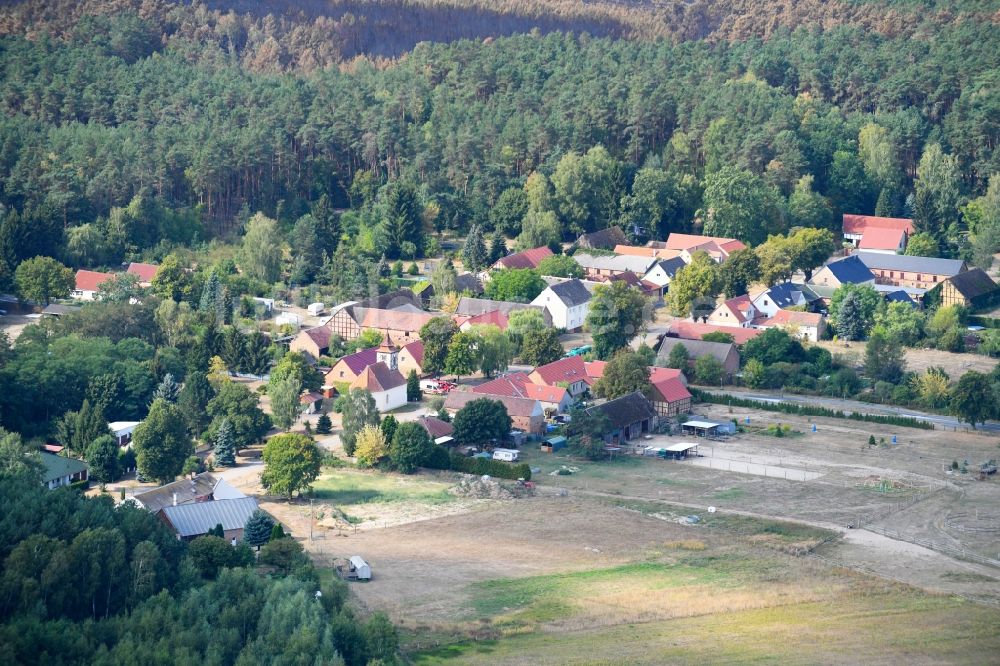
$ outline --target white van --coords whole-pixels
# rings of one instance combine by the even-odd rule
[[[493,450],[493,459],[496,460],[510,462],[516,462],[519,458],[519,451],[512,449],[498,448]]]

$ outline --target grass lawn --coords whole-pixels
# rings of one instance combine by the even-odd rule
[[[351,505],[400,502],[414,502],[426,504],[440,504],[452,501],[457,498],[446,491],[450,485],[418,475],[409,476],[396,474],[345,469],[339,469],[322,475],[313,485],[314,497],[319,500],[326,501],[339,505]]]

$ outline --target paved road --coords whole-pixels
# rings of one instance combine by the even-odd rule
[[[763,391],[719,390],[710,389],[714,393],[720,393],[737,397],[775,403],[779,402],[809,404],[852,413],[856,412],[860,413],[882,415],[896,415],[908,417],[932,423],[941,430],[969,429],[969,425],[951,416],[926,413],[910,409],[828,397],[795,395]],[[976,426],[978,431],[1000,433],[1000,423],[990,422]]]

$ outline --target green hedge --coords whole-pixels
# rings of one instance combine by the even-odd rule
[[[867,422],[929,430],[935,428],[932,423],[911,417],[891,415],[877,415],[854,412],[846,413],[840,410],[834,410],[823,407],[794,403],[782,402],[774,403],[703,391],[693,387],[688,387],[695,398],[702,402],[765,410],[803,416],[826,417],[848,419]]]
[[[487,475],[495,477],[514,480],[519,479],[530,480],[531,476],[530,466],[524,463],[514,464],[501,461],[483,458],[467,457],[457,453],[452,453],[450,457],[451,469],[455,471],[478,475]]]
[[[971,315],[967,317],[968,325],[977,325],[989,329],[1000,329],[1000,318],[991,317],[983,315]]]

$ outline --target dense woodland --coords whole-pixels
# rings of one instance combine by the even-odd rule
[[[896,3],[890,13],[906,17],[906,29],[880,33],[848,20],[825,31],[781,19],[766,40],[720,41],[621,40],[555,32],[443,44],[422,43],[397,61],[346,60],[337,47],[308,67],[300,64],[318,51],[308,40],[291,39],[297,20],[224,14],[207,8],[153,3],[84,4],[63,14],[26,3],[5,8],[0,39],[4,116],[0,124],[0,201],[5,209],[0,246],[6,282],[19,262],[39,254],[54,255],[72,266],[106,266],[139,256],[160,260],[174,247],[240,232],[253,211],[263,211],[287,230],[325,195],[328,207],[353,209],[340,230],[372,258],[407,254],[386,239],[385,220],[400,212],[427,231],[482,225],[516,237],[527,220],[526,243],[620,222],[636,222],[656,236],[697,226],[758,242],[764,239],[745,232],[738,217],[755,217],[753,228],[778,232],[792,225],[834,224],[841,211],[912,215],[952,253],[971,252],[968,236],[984,215],[961,208],[985,192],[990,174],[998,171],[998,30],[975,2],[929,12],[909,3]],[[735,215],[723,212],[735,200],[751,202]],[[888,13],[881,5],[858,4],[858,11]],[[438,5],[406,5],[432,15]],[[375,2],[378,12],[390,12],[392,4]]]

